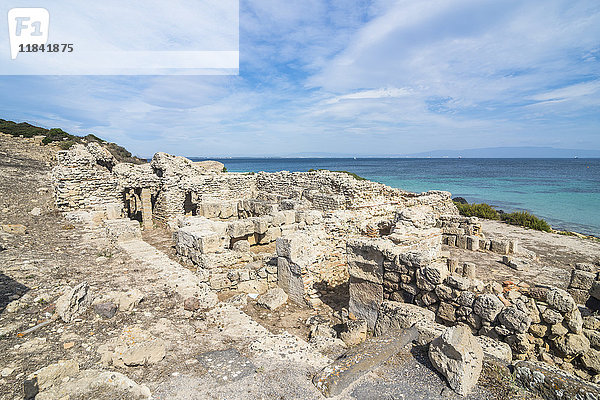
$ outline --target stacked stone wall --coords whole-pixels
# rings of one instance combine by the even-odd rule
[[[350,274],[350,312],[365,320],[372,329],[377,322],[383,301],[412,303],[435,313],[437,321],[449,326],[460,323],[468,325],[475,334],[488,336],[509,344],[516,360],[541,360],[575,372],[582,377],[589,378],[600,373],[600,336],[597,330],[600,326],[600,320],[592,315],[590,311],[578,305],[567,291],[554,287],[531,287],[524,282],[517,284],[506,280],[503,284],[492,282],[485,283],[475,278],[475,266],[467,263],[461,264],[453,260],[441,257],[437,245],[432,245],[431,236],[416,242],[411,246],[397,245],[386,239],[357,239],[348,242],[348,266]]]

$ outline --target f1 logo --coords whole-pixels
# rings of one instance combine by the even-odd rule
[[[43,8],[14,8],[8,11],[8,20],[11,54],[12,60],[16,59],[22,45],[33,44],[41,45],[47,43],[49,26],[49,13],[47,9]]]

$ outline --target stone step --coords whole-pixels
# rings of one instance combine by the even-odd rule
[[[313,378],[313,384],[321,391],[324,396],[331,397],[338,395],[351,384],[366,373],[372,370],[399,352],[408,344],[419,337],[417,328],[413,326],[409,329],[389,331],[383,336],[376,337],[368,340],[359,346],[350,350],[344,355],[325,368]]]

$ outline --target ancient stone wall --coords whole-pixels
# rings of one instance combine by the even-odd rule
[[[78,144],[68,151],[61,151],[57,153],[58,165],[53,169],[52,174],[56,204],[60,208],[68,208],[77,209],[82,208],[99,209],[108,204],[122,204],[121,194],[119,190],[119,180],[111,171],[115,164],[114,158],[107,152],[95,143],[91,143],[86,147]]]
[[[579,307],[571,295],[561,288],[531,287],[523,282],[518,285],[508,281],[501,284],[494,282],[484,283],[476,278],[474,264],[462,264],[440,256],[441,231],[438,236],[430,234],[398,244],[386,239],[356,239],[348,242],[348,266],[350,274],[350,311],[358,317],[366,320],[372,330],[378,322],[384,301],[412,303],[434,312],[437,321],[447,325],[462,323],[468,325],[474,333],[491,337],[509,344],[515,359],[541,360],[575,370],[577,374],[588,378],[600,372],[600,340],[596,329],[600,327],[600,321],[586,309]]]

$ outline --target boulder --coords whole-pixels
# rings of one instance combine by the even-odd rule
[[[498,315],[498,321],[507,328],[518,333],[524,333],[528,330],[531,323],[531,319],[528,314],[524,312],[513,306],[503,309]]]
[[[590,348],[590,343],[586,336],[582,334],[577,334],[569,333],[568,335],[558,337],[553,341],[558,351],[565,357],[573,357],[584,354],[588,352]]]
[[[26,399],[34,398],[40,392],[60,383],[64,380],[72,377],[78,374],[79,370],[79,364],[74,360],[67,360],[49,365],[34,372],[27,377],[24,382],[24,393]]]
[[[546,301],[550,307],[562,313],[567,313],[575,309],[576,309],[577,305],[572,297],[569,293],[562,289],[556,288],[551,288],[548,292],[546,296]]]
[[[98,352],[101,356],[101,362],[106,365],[111,363],[115,366],[120,367],[154,364],[162,360],[166,354],[166,347],[165,343],[162,339],[153,337],[143,328],[138,326],[124,327],[120,336],[99,347]]]
[[[257,301],[257,305],[270,310],[274,310],[287,302],[288,296],[282,288],[277,287],[269,290],[265,293],[258,297]]]
[[[459,394],[463,396],[469,394],[478,381],[482,369],[483,355],[482,347],[472,334],[469,328],[463,325],[459,325],[445,330],[443,334],[432,342],[429,349],[429,357],[433,365],[441,374],[445,376],[451,388]]]
[[[487,321],[494,321],[497,316],[505,305],[502,302],[496,295],[490,294],[483,294],[476,298],[473,304],[473,309],[476,315]]]
[[[87,307],[91,304],[93,299],[89,290],[89,285],[87,282],[83,282],[72,289],[67,290],[62,296],[60,296],[56,302],[55,313],[65,322],[70,322],[76,316],[85,311]]]
[[[569,330],[574,333],[578,334],[582,333],[583,325],[583,321],[580,310],[577,308],[572,311],[566,314],[564,319]]]
[[[569,287],[578,289],[582,289],[587,290],[591,289],[596,277],[596,273],[575,269],[572,272],[571,279]]]
[[[550,308],[546,308],[542,313],[542,319],[549,324],[553,325],[561,322],[564,318],[562,314],[557,311]]]
[[[593,349],[591,349],[581,357],[581,361],[583,365],[587,368],[592,370],[596,373],[600,373],[600,351]]]
[[[377,322],[374,331],[374,336],[379,336],[390,330],[399,329],[406,329],[420,322],[434,322],[435,318],[435,314],[431,311],[413,304],[403,303],[387,300],[382,302],[379,308]]]

